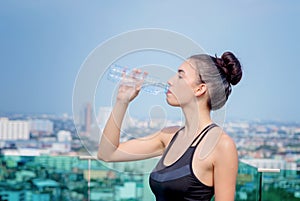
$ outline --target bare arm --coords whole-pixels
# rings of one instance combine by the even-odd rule
[[[129,161],[143,159],[156,156],[161,154],[164,148],[162,141],[160,136],[161,132],[158,132],[152,135],[145,138],[131,140],[120,144],[120,134],[122,122],[129,104],[138,94],[142,85],[142,81],[136,80],[134,78],[126,77],[126,79],[137,83],[133,86],[123,85],[121,84],[118,91],[116,103],[103,131],[97,155],[99,159],[106,161]],[[137,70],[132,73],[142,73]],[[123,80],[125,77],[123,74]]]
[[[236,180],[238,167],[238,157],[236,148],[235,144],[232,139],[228,136],[227,135],[223,135],[219,145],[217,154],[214,166],[214,177],[215,197],[215,201],[234,201],[235,193]]]
[[[144,159],[160,155],[164,148],[163,144],[160,138],[161,131],[154,134],[144,138],[134,139],[120,144],[120,132],[121,126],[128,104],[117,101],[110,116],[108,120],[105,128],[103,132],[98,151],[98,158],[105,161],[128,161]]]

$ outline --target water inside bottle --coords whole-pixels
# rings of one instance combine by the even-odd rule
[[[124,71],[126,74],[126,68],[123,67],[118,65],[114,65],[109,69],[108,74],[108,79],[112,81],[117,82],[121,80],[123,73]]]
[[[161,82],[157,79],[156,81],[156,79],[152,77],[153,78],[149,79],[146,78],[142,87],[142,89],[146,92],[156,95],[160,93],[166,93],[168,90],[168,84]]]
[[[166,93],[168,89],[168,84],[160,81],[158,78],[151,76],[147,75],[144,79],[144,82],[142,87],[142,91],[144,91],[148,93],[156,95],[160,93]],[[130,75],[129,74],[131,70],[123,66],[117,65],[113,65],[109,70],[108,75],[108,79],[114,82],[116,82],[121,81],[123,73],[125,72],[126,75]],[[125,84],[131,85],[134,83],[130,82],[126,83],[126,81],[125,80]],[[138,79],[142,79],[142,75],[141,77],[137,77]]]

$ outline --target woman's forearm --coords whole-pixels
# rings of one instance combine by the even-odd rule
[[[120,142],[120,132],[122,123],[129,103],[135,98],[136,98],[141,88],[143,80],[137,80],[134,75],[141,74],[140,70],[136,69],[129,75],[123,74],[123,79],[129,80],[131,82],[136,83],[133,85],[126,85],[126,83],[121,82],[119,87],[115,105],[103,131],[98,151],[98,158],[105,161],[122,160],[124,157],[118,150]]]
[[[110,161],[113,154],[117,149],[119,145],[120,141],[120,135],[121,127],[128,105],[128,103],[120,101],[117,100],[104,129],[102,134],[101,139],[98,150],[98,158],[105,161]]]

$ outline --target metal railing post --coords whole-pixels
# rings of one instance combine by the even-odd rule
[[[263,178],[263,173],[279,173],[280,171],[280,169],[263,168],[258,168],[257,171],[259,174],[259,188],[258,197],[258,201],[262,201],[262,194]]]
[[[90,201],[90,195],[91,191],[90,193],[91,181],[91,160],[93,160],[95,159],[91,156],[79,156],[79,159],[82,160],[88,160],[88,201]]]

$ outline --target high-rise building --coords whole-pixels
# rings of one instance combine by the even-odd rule
[[[28,121],[18,120],[10,120],[7,118],[0,118],[0,140],[28,140],[30,137],[30,126]]]
[[[91,131],[91,126],[93,122],[92,119],[92,105],[89,103],[88,103],[84,105],[83,112],[81,116],[82,122],[81,120],[82,124],[82,131],[87,135],[89,135]]]

